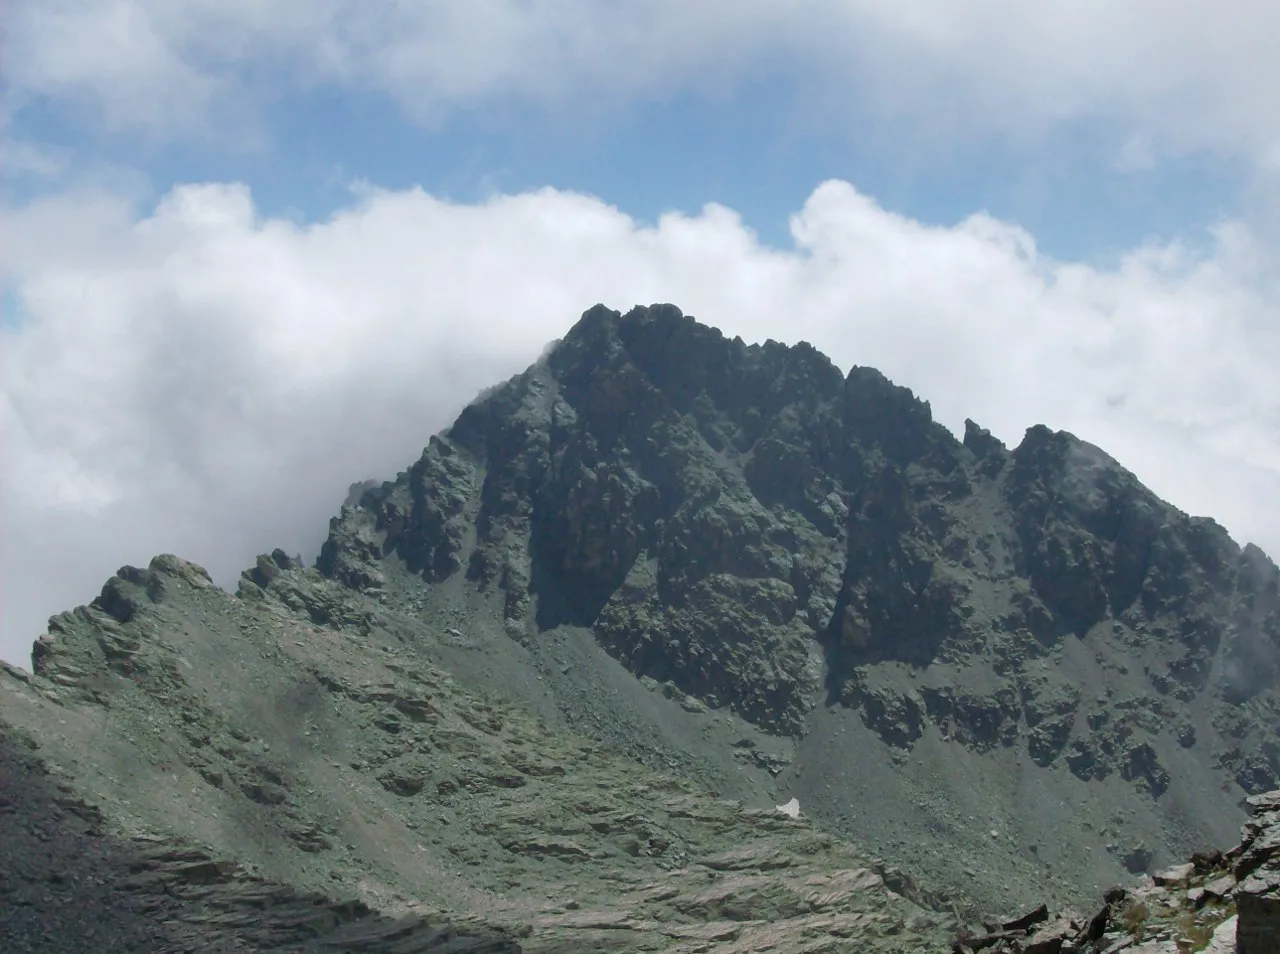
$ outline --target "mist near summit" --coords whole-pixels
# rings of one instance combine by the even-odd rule
[[[264,8],[257,4],[18,0],[8,15],[0,279],[0,657],[23,665],[48,616],[91,599],[116,567],[172,551],[206,566],[223,585],[274,546],[312,557],[352,481],[392,477],[478,393],[526,367],[587,308],[670,302],[733,337],[811,342],[845,368],[870,364],[930,402],[936,419],[958,434],[970,417],[1011,445],[1034,423],[1067,430],[1104,449],[1175,506],[1220,520],[1236,538],[1280,553],[1280,329],[1277,61],[1265,41],[1280,25],[1269,4],[1083,4],[1034,16],[1010,1],[966,11],[940,2],[904,9],[878,0],[687,5],[651,0],[622,9],[589,4],[401,4],[385,9],[338,0]],[[1176,226],[1079,256],[1054,254],[1028,224],[984,209],[978,187],[1004,197],[1033,191],[1047,221],[1068,221],[1078,203],[1149,187]],[[577,144],[596,123],[642,158],[602,179],[568,153],[533,148],[559,136]],[[808,177],[780,236],[743,199],[789,177]],[[1173,171],[1192,163],[1225,186],[1221,203],[1186,195]],[[793,134],[837,158],[795,172],[780,140]],[[643,149],[650,122],[679,132],[669,170]],[[427,145],[457,159],[442,179],[413,157]],[[772,149],[781,159],[731,182],[735,166]],[[786,90],[776,105],[756,101],[760,76]],[[1003,192],[980,177],[988,160],[1012,182]],[[744,116],[776,109],[763,133]],[[723,144],[699,133],[724,119]]]

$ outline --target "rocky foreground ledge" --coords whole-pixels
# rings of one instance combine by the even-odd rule
[[[1143,879],[1133,889],[1113,888],[1105,894],[1102,906],[1089,918],[1067,910],[1054,919],[1045,905],[1013,921],[985,925],[987,933],[962,935],[953,946],[953,954],[983,951],[993,954],[1142,954],[1278,954],[1280,950],[1280,790],[1249,797],[1246,801],[1253,816],[1243,829],[1241,843],[1231,851],[1197,854],[1188,862]]]

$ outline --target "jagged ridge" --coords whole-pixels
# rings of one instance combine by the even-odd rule
[[[967,747],[1022,745],[1039,765],[1064,761],[1081,779],[1120,774],[1159,795],[1170,782],[1151,736],[1168,731],[1180,746],[1196,745],[1196,721],[1216,729],[1219,762],[1247,792],[1280,786],[1280,747],[1267,742],[1280,717],[1274,693],[1280,649],[1280,572],[1255,546],[1240,548],[1211,520],[1188,517],[1160,500],[1106,454],[1070,435],[1035,426],[1012,452],[970,421],[962,443],[932,421],[928,406],[872,369],[854,368],[846,377],[810,346],[747,346],[685,317],[671,305],[620,314],[592,308],[545,360],[474,404],[397,480],[369,490],[335,522],[318,565],[328,575],[364,592],[380,592],[388,557],[431,584],[459,577],[501,593],[506,627],[519,640],[565,622],[584,626],[634,673],[668,682],[714,706],[727,706],[773,732],[800,733],[813,706],[826,699],[854,707],[890,744],[910,747],[928,723]],[[1146,691],[1126,712],[1094,713],[1075,686],[1037,675],[1035,662],[1059,657],[1067,640],[1087,644],[1102,668],[1138,664]],[[903,693],[895,684],[896,663],[925,673],[933,664],[995,672],[999,685],[977,694],[955,677]],[[1205,711],[1177,718],[1193,702]]]

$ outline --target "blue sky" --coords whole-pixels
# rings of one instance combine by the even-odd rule
[[[0,155],[0,346],[5,533],[0,542],[0,657],[22,662],[49,614],[87,600],[119,565],[174,551],[206,565],[223,584],[273,546],[311,554],[350,481],[393,474],[480,389],[523,367],[590,305],[669,301],[734,335],[812,341],[843,365],[873,364],[927,398],[948,428],[971,416],[1012,444],[1035,422],[1071,430],[1105,448],[1178,506],[1219,519],[1237,536],[1280,552],[1280,320],[1280,58],[1280,6],[1251,0],[956,4],[950,0],[707,0],[696,7],[670,0],[407,0],[396,5],[337,0],[12,0],[7,15]]]
[[[421,187],[437,195],[472,203],[494,192],[517,192],[548,186],[596,195],[640,220],[651,221],[671,209],[695,214],[707,201],[728,205],[771,246],[790,247],[788,221],[818,182],[833,178],[849,181],[891,210],[931,224],[951,225],[979,210],[1026,227],[1046,254],[1103,263],[1146,240],[1191,237],[1239,208],[1249,172],[1239,158],[1199,148],[1136,170],[1117,164],[1125,130],[1089,117],[1050,131],[1031,145],[995,135],[939,143],[894,130],[881,116],[836,105],[814,108],[794,79],[783,74],[740,84],[726,95],[680,90],[578,115],[560,105],[460,110],[430,123],[416,122],[384,94],[333,87],[293,92],[264,105],[263,131],[250,142],[223,141],[218,137],[161,142],[94,126],[75,105],[46,101],[17,112],[9,136],[71,157],[67,174],[89,174],[107,164],[119,175],[136,174],[146,196],[156,198],[177,184],[195,181],[237,181],[250,185],[262,214],[320,220],[349,201],[348,183],[362,179],[386,188]],[[50,182],[27,176],[12,191],[19,198],[50,188]]]

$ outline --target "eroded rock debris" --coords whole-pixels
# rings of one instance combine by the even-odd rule
[[[1254,817],[1244,826],[1241,844],[1227,852],[1215,851],[1196,854],[1191,860],[1143,878],[1131,888],[1117,887],[1107,891],[1098,909],[1086,917],[1071,910],[1052,918],[1046,904],[1012,921],[985,925],[985,932],[962,931],[952,946],[953,954],[984,951],[994,954],[1139,954],[1276,954],[1280,949],[1280,790],[1248,797],[1247,803]]]

